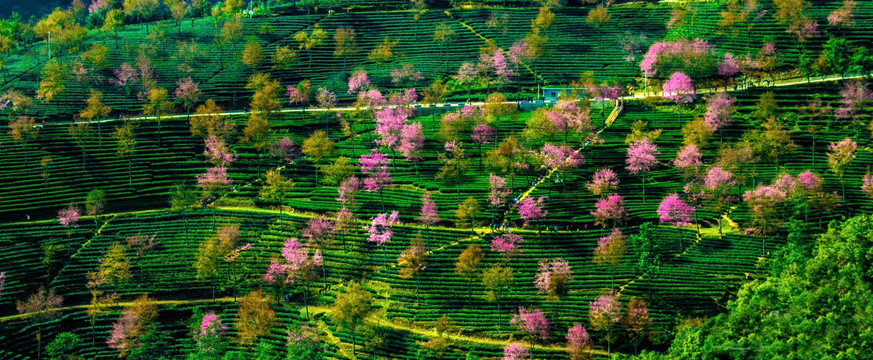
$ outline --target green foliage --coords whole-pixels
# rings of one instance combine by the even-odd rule
[[[74,354],[82,342],[78,335],[70,332],[64,332],[57,335],[46,347],[46,352],[51,360],[67,360],[82,359]]]
[[[810,258],[804,255],[805,247],[792,247],[788,250],[801,253],[788,255],[794,259],[794,263],[779,266],[778,274],[765,280],[752,281],[741,288],[737,299],[728,305],[729,312],[708,320],[701,326],[686,325],[680,330],[670,350],[671,357],[679,359],[723,357],[746,358],[750,357],[773,358],[791,354],[805,358],[864,358],[866,345],[873,337],[873,310],[869,306],[873,300],[873,292],[870,285],[873,274],[873,219],[868,215],[862,215],[831,226],[828,232],[819,237]]]

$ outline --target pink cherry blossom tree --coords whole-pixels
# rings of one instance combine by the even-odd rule
[[[594,301],[589,304],[589,322],[594,329],[600,331],[606,331],[606,338],[608,346],[608,354],[611,354],[611,344],[613,337],[613,332],[618,326],[621,316],[621,305],[615,293],[611,292],[603,294]]]
[[[868,106],[873,100],[873,90],[869,89],[867,85],[859,79],[845,82],[844,88],[840,92],[842,98],[842,102],[835,112],[835,118],[838,120],[846,120],[854,127],[855,133],[856,139],[860,128],[863,124],[863,119],[860,110]]]
[[[327,252],[327,246],[333,241],[336,230],[333,222],[323,215],[317,218],[313,218],[308,220],[305,227],[301,233],[303,238],[307,239],[307,246],[318,250],[322,255],[322,278],[325,287],[327,286],[326,269],[326,264],[324,261],[324,256]]]
[[[527,334],[531,339],[533,341],[539,340],[544,341],[548,339],[549,335],[549,323],[542,311],[535,308],[527,309],[523,307],[519,307],[518,314],[514,315],[510,320],[510,324],[517,327],[521,331]]]
[[[543,209],[546,198],[544,196],[535,200],[531,197],[527,197],[523,199],[516,204],[517,211],[525,226],[527,226],[533,221],[544,218],[548,212]]]
[[[398,83],[402,83],[405,81],[416,82],[424,79],[422,75],[421,71],[416,70],[414,64],[410,63],[407,63],[402,65],[401,69],[395,68],[392,69],[391,74],[392,79],[391,82],[396,84]]]
[[[830,143],[828,146],[828,164],[831,171],[840,179],[842,191],[842,199],[845,200],[844,171],[846,165],[854,159],[858,146],[856,142],[847,137],[836,143]]]
[[[67,227],[69,229],[77,227],[78,220],[81,215],[81,209],[77,206],[71,203],[69,206],[58,211],[58,219],[60,224]]]
[[[479,166],[480,172],[482,169],[482,160],[483,156],[482,145],[491,143],[496,141],[495,136],[496,133],[493,127],[485,123],[478,123],[473,127],[471,137],[474,143],[478,144],[479,152]]]
[[[692,143],[684,146],[677,152],[677,156],[672,162],[686,180],[690,177],[696,175],[701,164],[702,166],[701,155],[696,144]]]
[[[317,250],[310,257],[309,250],[304,248],[297,238],[291,238],[286,240],[282,250],[280,260],[275,259],[271,261],[263,278],[264,282],[276,284],[277,288],[277,303],[278,301],[280,288],[295,283],[302,283],[304,290],[304,303],[307,314],[307,319],[309,319],[308,303],[308,283],[317,278],[314,272],[315,268],[323,266],[321,251]]]
[[[508,232],[503,235],[493,237],[491,243],[491,251],[493,251],[502,254],[503,260],[505,262],[523,252],[521,246],[524,240],[520,235],[512,232]]]
[[[588,359],[588,353],[592,347],[592,342],[586,329],[580,324],[576,324],[568,329],[566,337],[567,342],[566,349],[567,353],[569,354],[570,360],[583,360]]]
[[[604,197],[611,192],[617,191],[619,182],[619,180],[615,172],[609,168],[603,168],[595,172],[590,183],[585,184],[587,188],[593,195]]]
[[[421,224],[425,226],[428,237],[427,238],[427,250],[430,251],[430,234],[429,227],[439,223],[442,219],[438,213],[436,203],[431,198],[431,193],[426,193],[421,197],[422,204],[419,217],[416,220]]]
[[[357,177],[353,176],[342,181],[338,187],[338,191],[339,195],[336,199],[343,207],[347,206],[354,209],[357,203],[356,200],[356,195],[360,190],[362,186],[362,183]]]
[[[829,25],[844,28],[850,28],[855,26],[854,15],[853,13],[857,4],[852,0],[845,0],[840,8],[836,9],[828,15],[827,19]]]
[[[137,70],[127,63],[122,63],[119,69],[115,70],[114,71],[115,78],[109,78],[109,83],[116,86],[125,88],[126,96],[130,97],[130,89],[133,84],[137,78],[138,74]]]
[[[559,100],[547,115],[553,123],[558,131],[563,131],[564,135],[564,142],[568,142],[568,135],[570,131],[580,134],[584,134],[582,141],[590,140],[594,140],[596,136],[594,129],[589,107],[580,107],[577,101],[571,100]]]
[[[205,145],[204,156],[206,156],[207,161],[213,164],[214,167],[225,168],[229,167],[231,163],[237,159],[237,156],[232,153],[229,147],[225,142],[223,138],[217,137],[215,135],[209,134],[204,140]]]
[[[528,348],[521,343],[517,342],[514,342],[509,344],[504,347],[504,354],[501,360],[530,360],[530,352]]]
[[[534,284],[540,294],[546,295],[546,298],[552,302],[554,320],[557,321],[558,313],[557,306],[560,299],[568,294],[569,290],[569,282],[573,280],[573,273],[568,262],[561,258],[557,258],[550,261],[543,259],[538,262],[538,271],[534,280]]]
[[[457,74],[453,76],[454,80],[462,87],[466,87],[468,91],[467,98],[469,99],[471,90],[471,86],[478,78],[478,72],[475,65],[468,62],[464,62],[459,68]]]
[[[193,339],[196,341],[199,351],[207,353],[217,348],[227,334],[227,326],[222,323],[220,317],[213,311],[208,311],[203,316],[199,327],[199,331],[194,330]]]
[[[719,234],[722,235],[722,218],[721,214],[729,204],[730,200],[730,192],[732,187],[737,183],[732,173],[719,166],[715,166],[709,170],[703,182],[703,188],[707,198],[711,201],[713,210],[718,214],[718,226]]]
[[[291,105],[302,104],[302,117],[305,121],[305,112],[311,91],[310,84],[310,80],[305,80],[300,82],[295,86],[286,86],[286,94],[289,100],[288,104]]]
[[[676,229],[680,240],[680,251],[684,250],[682,233],[678,228],[689,224],[695,211],[694,207],[689,205],[679,198],[678,194],[674,193],[664,198],[658,208],[657,213],[660,218],[660,222],[672,223]]]
[[[731,78],[740,72],[740,65],[738,59],[734,57],[732,53],[725,53],[723,60],[718,64],[718,74],[723,77],[727,78]],[[727,85],[727,80],[725,83],[725,88]]]
[[[873,199],[873,173],[872,173],[868,171],[863,177],[862,180],[861,191],[865,194],[870,198]]]
[[[390,242],[394,234],[393,229],[394,226],[399,224],[399,211],[392,211],[389,215],[385,213],[381,213],[372,219],[370,226],[365,227],[369,234],[369,238],[368,241],[374,243],[375,245],[383,248],[383,261],[387,264],[387,251],[384,245],[389,242]]]
[[[635,353],[637,352],[637,348],[642,339],[642,333],[651,323],[651,319],[644,300],[636,298],[631,298],[626,309],[626,314],[621,321],[627,331],[632,334],[633,341],[635,348]]]
[[[359,69],[350,75],[348,82],[348,94],[352,94],[357,92],[361,90],[370,85],[370,80],[365,70],[363,69]]]
[[[418,163],[423,160],[421,156],[421,152],[423,148],[425,139],[422,128],[422,124],[418,122],[414,122],[409,124],[405,124],[402,129],[400,135],[400,142],[397,149],[406,159],[414,164],[418,180],[421,181]]]
[[[403,109],[397,108],[388,108],[386,107],[376,112],[375,115],[376,120],[375,131],[379,138],[375,141],[379,145],[387,148],[392,151],[392,159],[396,159],[396,153],[399,147],[401,140],[401,135],[408,119],[408,115]],[[396,160],[394,165],[396,171]]]
[[[656,145],[647,138],[634,141],[627,149],[626,168],[631,174],[635,175],[639,174],[642,180],[643,190],[643,200],[645,203],[645,182],[647,173],[653,169],[659,163],[655,156],[661,155]]]
[[[227,177],[227,173],[226,168],[220,167],[208,168],[206,173],[197,176],[197,181],[198,185],[202,191],[201,200],[202,204],[212,204],[213,229],[215,226],[215,211],[216,206],[215,201],[221,197],[227,191],[227,187],[233,183],[233,181]]]
[[[539,155],[541,157],[543,166],[548,169],[554,169],[558,171],[563,175],[561,180],[562,186],[562,192],[565,188],[564,182],[566,171],[581,167],[585,163],[585,159],[581,154],[571,147],[567,145],[560,145],[558,146],[547,143],[545,143]],[[550,196],[551,187],[549,187],[549,194]]]
[[[492,174],[489,175],[489,203],[492,209],[492,224],[495,220],[495,217],[497,210],[506,205],[507,200],[512,190],[508,188],[506,180],[502,177]]]
[[[199,84],[194,82],[191,77],[187,77],[178,80],[176,89],[174,93],[176,100],[180,101],[184,104],[189,119],[191,109],[193,106],[199,99],[202,93],[199,88]]]
[[[681,106],[684,104],[692,103],[696,96],[695,88],[691,79],[684,73],[677,72],[672,74],[668,80],[664,84],[662,90],[664,99],[673,100],[678,105],[677,114],[678,118],[681,124]]]
[[[733,122],[734,104],[735,98],[731,97],[723,92],[719,92],[714,96],[710,96],[707,101],[706,108],[706,112],[704,116],[704,123],[712,132],[719,131],[720,135],[723,128],[728,126]]]
[[[370,153],[362,155],[359,159],[359,166],[363,175],[367,176],[363,182],[365,190],[369,192],[379,192],[381,204],[384,212],[384,200],[383,189],[393,183],[388,167],[388,159],[386,155],[374,149]]]
[[[605,198],[598,199],[595,205],[595,210],[590,213],[595,216],[595,225],[600,225],[604,228],[611,224],[614,228],[625,221],[627,217],[627,213],[625,210],[623,197],[617,194],[611,194]]]

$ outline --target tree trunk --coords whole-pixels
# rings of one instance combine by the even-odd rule
[[[128,168],[129,182],[129,186],[132,187],[132,156],[129,155],[128,158]]]
[[[304,283],[304,298],[303,296],[306,313],[306,318],[308,322],[310,319],[310,317],[308,307],[308,284]]]

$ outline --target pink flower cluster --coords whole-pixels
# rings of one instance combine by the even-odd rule
[[[207,160],[215,166],[221,168],[227,167],[238,158],[231,151],[223,139],[210,134],[204,139],[205,145],[204,155],[206,156]]]
[[[437,224],[441,219],[438,213],[436,204],[431,198],[431,194],[427,193],[422,196],[422,205],[420,211],[420,216],[416,219],[419,223],[430,226]]]
[[[491,206],[498,207],[502,206],[506,201],[512,190],[508,188],[506,180],[502,177],[490,173],[489,178],[489,202]]]
[[[487,144],[491,142],[495,134],[494,128],[484,123],[478,123],[473,127],[471,137],[474,143],[481,144]]]
[[[407,80],[415,82],[423,79],[421,71],[415,70],[414,65],[410,63],[406,63],[408,64],[403,64],[401,69],[394,68],[391,73],[392,83],[398,83]]]
[[[698,168],[702,165],[701,156],[697,146],[693,142],[680,149],[677,153],[676,159],[673,160],[673,165],[678,168],[688,173],[696,172]]]
[[[520,217],[523,221],[526,227],[532,221],[542,219],[549,213],[543,209],[546,198],[544,196],[535,200],[531,197],[527,197],[520,201],[516,204],[517,210]]]
[[[203,317],[201,323],[199,336],[196,340],[200,343],[200,339],[207,336],[216,336],[214,335],[223,336],[226,334],[227,326],[221,323],[220,317],[212,311],[208,311]]]
[[[873,198],[873,175],[869,172],[868,172],[863,176],[862,181],[861,189],[868,197]]]
[[[560,145],[558,146],[546,143],[543,148],[540,154],[543,160],[544,167],[552,169],[567,170],[577,168],[584,164],[585,160],[583,156],[568,145]]]
[[[617,194],[611,194],[605,199],[598,199],[595,205],[595,210],[590,213],[595,216],[595,222],[601,224],[605,227],[609,221],[615,224],[621,223],[627,217],[623,201],[623,197]]]
[[[370,85],[370,80],[367,74],[363,69],[359,69],[352,74],[349,79],[348,84],[349,89],[347,93],[350,94],[357,92],[358,90]]]
[[[504,354],[501,360],[525,360],[530,359],[530,353],[528,348],[521,343],[517,342],[514,342],[509,344],[504,347]]]
[[[613,291],[600,296],[594,301],[589,303],[589,318],[601,318],[609,322],[618,323],[621,319],[621,305]]]
[[[492,239],[491,246],[491,251],[497,252],[503,254],[504,257],[508,259],[522,253],[521,244],[523,243],[523,239],[520,235],[510,232],[509,232],[502,236],[496,236]]]
[[[546,340],[549,336],[549,323],[542,311],[533,307],[529,310],[523,307],[519,307],[518,313],[512,317],[509,324],[516,326],[520,331],[525,332],[534,337],[538,337],[542,340]]]
[[[666,222],[674,224],[674,226],[686,226],[693,218],[695,208],[689,205],[679,198],[678,194],[673,193],[662,200],[657,210],[657,213],[660,217],[660,222]]]
[[[646,76],[654,76],[657,72],[659,63],[676,59],[681,59],[686,62],[691,62],[709,56],[712,50],[707,41],[698,38],[692,41],[685,40],[681,40],[665,42],[657,42],[651,45],[640,63],[640,68]]]
[[[384,187],[390,185],[393,181],[388,170],[388,156],[374,149],[371,153],[362,155],[359,159],[359,164],[362,174],[367,175],[367,177],[364,181],[364,189],[370,192],[375,192],[379,191]]]
[[[355,194],[360,190],[362,185],[360,180],[356,177],[352,176],[341,182],[338,188],[339,197],[336,200],[344,205],[346,204],[353,203]]]
[[[381,246],[390,241],[393,236],[393,226],[399,224],[399,211],[394,211],[389,215],[385,213],[381,213],[372,219],[371,225],[366,228],[369,234],[369,241],[374,242],[377,246]]]
[[[707,105],[706,112],[704,116],[704,122],[710,131],[714,132],[730,125],[733,121],[734,104],[735,98],[731,97],[723,92],[718,92],[715,96],[711,96],[707,101]]]
[[[72,204],[69,205],[69,206],[63,209],[59,210],[58,214],[58,218],[61,225],[71,227],[77,227],[77,223],[81,214],[80,208]]]
[[[659,163],[656,157],[660,152],[655,144],[648,139],[646,138],[633,142],[629,147],[627,151],[626,168],[630,173],[635,175],[639,173],[644,173],[649,171]]]
[[[595,172],[590,183],[586,184],[587,189],[595,195],[601,195],[618,189],[619,180],[615,172],[609,168],[603,168]]]
[[[662,90],[663,90],[664,98],[670,100],[674,101],[678,104],[684,104],[693,102],[696,96],[696,91],[692,81],[685,73],[677,72],[672,74],[668,80],[664,84]]]
[[[573,273],[569,264],[567,261],[561,258],[557,258],[550,261],[541,260],[538,265],[539,269],[534,282],[535,286],[540,293],[549,293],[552,283],[552,278],[560,278],[565,282],[569,281],[573,279],[572,275]]]
[[[285,243],[281,252],[283,262],[276,260],[272,260],[268,266],[267,271],[263,278],[264,281],[271,283],[277,282],[280,278],[284,278],[284,284],[291,284],[295,282],[304,275],[301,271],[316,267],[323,265],[320,250],[316,250],[312,257],[309,256],[308,250],[303,249],[301,244],[297,238],[289,238]]]

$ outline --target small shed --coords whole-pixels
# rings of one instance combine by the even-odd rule
[[[542,96],[543,100],[549,102],[556,101],[561,94],[570,94],[574,92],[576,93],[579,99],[583,99],[585,96],[584,92],[585,88],[571,87],[542,87]]]

